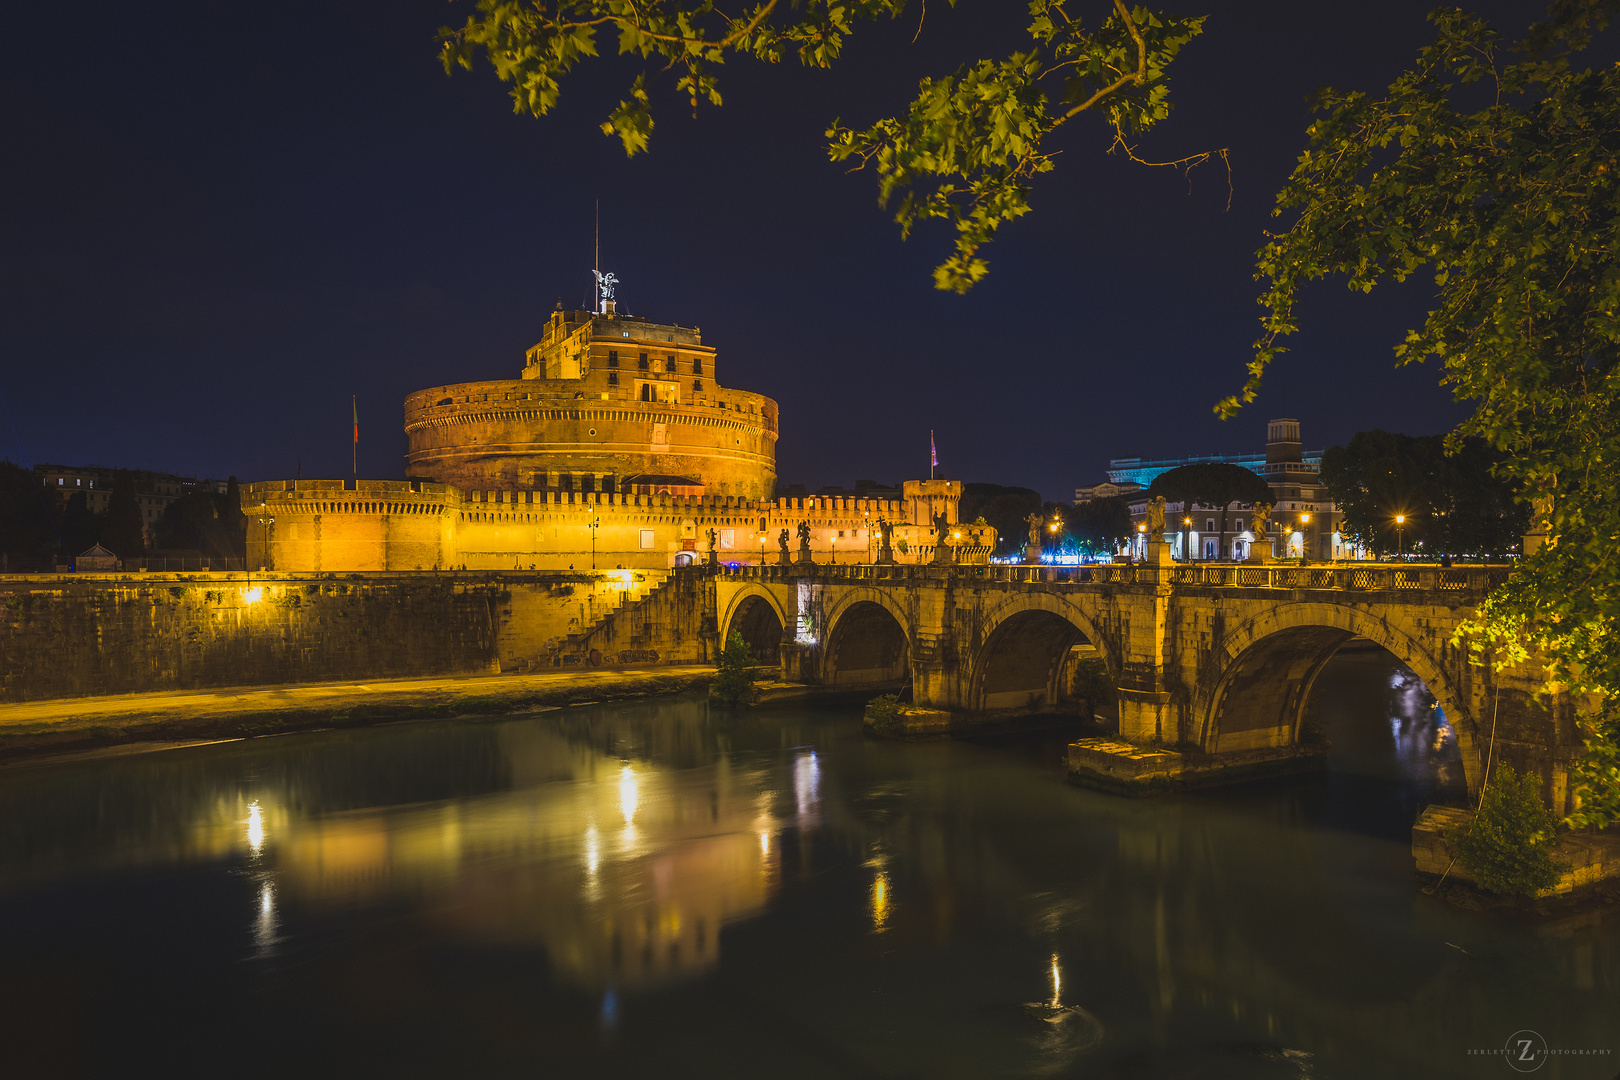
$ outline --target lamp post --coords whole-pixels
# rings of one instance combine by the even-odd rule
[[[1139,535],[1145,544],[1146,525],[1144,523],[1137,526],[1137,530]],[[1145,554],[1145,546],[1144,548],[1144,556]]]
[[[599,527],[599,514],[594,503],[592,506],[592,517],[587,526],[590,530],[591,540],[591,569],[595,571],[596,553],[596,532]]]
[[[1057,553],[1058,543],[1056,535],[1059,527],[1058,521],[1055,520],[1048,525],[1048,530],[1051,535],[1052,545],[1052,552],[1054,559]]]
[[[1189,545],[1190,541],[1190,528],[1192,521],[1191,516],[1184,516],[1183,522],[1182,539],[1182,555],[1184,561],[1192,561],[1192,558]]]
[[[1308,513],[1301,513],[1300,518],[1301,550],[1302,562],[1309,562],[1311,544],[1309,531],[1305,528],[1310,522],[1312,516]]]
[[[831,552],[831,562],[836,565],[836,545],[837,535],[835,531],[830,534]]]
[[[763,529],[759,534],[759,538],[761,550],[760,560],[759,564],[762,568],[765,564],[765,551],[767,540],[767,534]]]
[[[1396,514],[1395,521],[1397,525],[1398,541],[1398,559],[1404,559],[1403,529],[1405,518],[1405,514]]]

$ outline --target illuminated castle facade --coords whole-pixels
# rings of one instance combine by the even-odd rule
[[[450,384],[413,393],[406,399],[407,481],[280,480],[249,484],[242,488],[249,567],[293,571],[481,569],[660,569],[713,557],[720,562],[779,562],[784,529],[794,559],[800,558],[799,525],[806,526],[812,561],[870,562],[880,554],[879,521],[895,526],[893,554],[900,563],[933,560],[938,515],[955,527],[962,485],[952,480],[907,481],[899,501],[837,495],[774,499],[777,403],[763,395],[721,388],[716,379],[716,354],[696,329],[616,315],[609,299],[600,312],[553,311],[542,339],[528,351],[521,379]],[[950,534],[951,561],[984,563],[996,544],[993,527],[965,524]]]
[[[406,398],[407,476],[473,490],[678,494],[767,499],[774,493],[778,405],[763,395],[724,388],[718,383],[716,349],[703,345],[700,330],[606,313],[559,310],[552,314],[541,340],[528,350],[520,379],[451,384],[419,391]]]

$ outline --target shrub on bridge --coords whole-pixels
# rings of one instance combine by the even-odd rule
[[[753,700],[754,658],[750,648],[739,632],[733,631],[717,657],[718,675],[710,691],[710,701],[723,706],[737,708],[750,706]]]
[[[1532,773],[1520,777],[1510,766],[1502,765],[1496,770],[1470,823],[1446,831],[1444,839],[1457,860],[1483,889],[1501,894],[1531,896],[1558,883],[1563,867],[1550,855],[1556,839],[1557,818],[1541,802],[1538,780]]]

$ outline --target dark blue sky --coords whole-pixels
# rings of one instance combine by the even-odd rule
[[[1101,479],[1107,459],[1257,448],[1268,416],[1298,416],[1312,448],[1374,426],[1417,434],[1447,430],[1462,414],[1428,368],[1394,369],[1391,348],[1426,309],[1427,280],[1363,297],[1320,285],[1303,307],[1304,327],[1258,403],[1232,423],[1213,418],[1212,402],[1237,387],[1258,324],[1252,263],[1277,190],[1303,144],[1306,93],[1321,82],[1377,90],[1429,38],[1421,3],[1207,3],[1208,27],[1172,69],[1177,111],[1142,147],[1160,158],[1230,145],[1235,195],[1217,164],[1186,177],[1101,155],[1108,138],[1097,122],[1071,124],[1056,171],[1039,179],[1034,210],[988,249],[992,276],[965,298],[933,291],[928,273],[948,250],[943,229],[924,227],[905,243],[875,200],[875,180],[827,162],[820,133],[833,116],[860,124],[903,109],[919,77],[1020,46],[1008,0],[935,5],[915,46],[915,23],[861,27],[841,65],[828,73],[734,63],[721,73],[728,104],[692,120],[665,80],[656,83],[653,152],[631,161],[596,129],[637,69],[614,59],[565,82],[561,109],[545,121],[516,115],[490,71],[445,77],[435,60],[435,29],[465,17],[468,4],[428,0],[293,3],[47,4],[0,74],[0,384],[27,458],[258,478],[348,475],[350,394],[360,398],[362,476],[402,475],[401,398],[442,382],[515,377],[550,308],[588,296],[593,200],[602,200],[603,265],[620,275],[623,310],[699,327],[719,352],[721,382],[770,394],[781,403],[780,476],[813,486],[924,476],[931,427],[949,476],[1036,487],[1051,499]],[[1475,5],[1515,33],[1537,14],[1536,3]],[[20,457],[9,429],[0,456]]]

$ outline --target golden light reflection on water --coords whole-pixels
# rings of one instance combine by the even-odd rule
[[[260,854],[264,844],[265,835],[262,812],[257,800],[249,805],[247,824],[247,840],[250,851],[255,855]]]
[[[869,892],[869,904],[874,933],[882,933],[887,930],[891,913],[890,878],[886,871],[879,870],[875,876]]]
[[[235,844],[242,844],[244,816],[248,850],[261,859],[265,876],[251,930],[262,955],[276,939],[285,909],[366,903],[392,896],[411,897],[429,919],[469,939],[506,946],[543,948],[556,975],[588,989],[626,988],[688,977],[715,965],[722,926],[760,911],[777,883],[777,820],[771,813],[770,768],[732,768],[715,773],[674,769],[643,761],[631,764],[553,733],[515,727],[501,736],[514,775],[546,776],[519,787],[444,802],[401,804],[312,815],[283,808],[300,804],[271,793],[234,806]],[[787,765],[799,809],[812,813],[819,797],[813,754],[800,754]],[[567,762],[570,775],[557,775],[557,761]]]
[[[1061,1006],[1061,990],[1062,984],[1060,963],[1058,955],[1054,953],[1051,959],[1051,966],[1052,998],[1050,1003],[1052,1008],[1057,1008]]]
[[[619,781],[619,804],[627,827],[632,826],[639,801],[639,787],[636,775],[630,765],[623,765]]]

